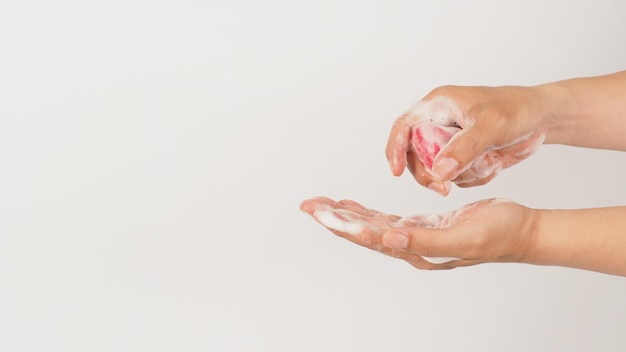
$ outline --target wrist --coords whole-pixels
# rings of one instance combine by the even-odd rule
[[[525,220],[523,225],[520,229],[522,233],[522,242],[520,250],[519,263],[536,264],[539,257],[539,245],[541,233],[541,226],[544,215],[544,210],[538,209],[525,208]]]
[[[538,96],[537,101],[538,101],[537,108],[534,112],[537,116],[539,120],[539,129],[545,131],[546,134],[544,144],[565,144],[569,129],[567,121],[564,117],[568,115],[566,111],[571,104],[568,93],[567,88],[557,82],[540,85],[533,87]]]

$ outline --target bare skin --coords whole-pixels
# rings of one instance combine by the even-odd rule
[[[347,200],[336,202],[327,198],[319,197],[306,200],[301,204],[301,209],[317,220],[316,211],[321,208],[334,210],[339,218],[367,224],[357,233],[345,233],[327,226],[331,232],[352,242],[390,256],[404,260],[418,269],[450,269],[492,262],[513,262],[570,267],[616,275],[626,276],[626,216],[626,207],[568,210],[547,210],[531,209],[510,201],[500,200],[484,200],[466,206],[454,212],[437,217],[432,221],[432,216],[417,215],[406,218],[369,209],[353,201]],[[432,263],[423,257],[454,257],[460,259],[438,264]]]
[[[464,172],[482,153],[491,149],[503,162],[503,168],[508,168],[531,154],[519,152],[528,149],[542,137],[544,144],[561,144],[574,146],[618,150],[626,150],[626,122],[626,70],[614,74],[596,77],[571,79],[532,87],[509,86],[503,87],[469,87],[447,86],[436,88],[422,100],[428,101],[436,97],[443,96],[455,102],[459,109],[459,116],[455,118],[462,130],[457,137],[449,142],[441,151],[435,160],[431,173],[427,171],[410,147],[408,136],[417,119],[410,112],[399,117],[393,125],[386,148],[386,154],[392,173],[399,177],[407,167],[418,183],[444,195],[450,193],[450,180],[461,187],[481,186],[489,181],[497,174],[491,173],[478,180],[467,182]]]
[[[454,212],[439,216],[417,215],[406,218],[369,209],[353,201],[343,200],[336,202],[328,198],[318,197],[303,201],[300,208],[319,222],[315,212],[320,208],[325,209],[332,208],[338,217],[349,221],[366,223],[360,232],[354,234],[339,231],[331,227],[326,227],[333,233],[354,243],[406,261],[415,267],[421,269],[449,269],[489,262],[506,262],[523,261],[526,257],[530,245],[532,221],[531,210],[509,201],[499,200],[485,200],[468,205]],[[453,257],[462,259],[434,265],[423,257]]]
[[[354,221],[358,226],[346,227],[351,233],[339,231],[332,226],[327,226],[332,232],[355,243],[404,260],[419,269],[447,269],[489,262],[517,262],[541,265],[554,265],[595,271],[615,275],[626,276],[626,207],[567,210],[532,209],[509,201],[483,200],[438,217],[419,215],[404,218],[368,209],[353,201],[336,201],[320,197],[304,201],[300,208],[321,223],[318,210],[322,209],[333,217],[325,225]],[[444,97],[455,103],[453,123],[462,129],[441,150],[434,160],[431,172],[427,170],[411,147],[410,133],[422,117],[414,115],[422,110],[413,110],[401,116],[393,125],[386,148],[386,154],[393,174],[399,177],[407,167],[418,183],[444,195],[449,194],[451,181],[463,187],[482,185],[490,181],[499,169],[469,183],[466,171],[479,156],[489,152],[505,169],[530,156],[528,152],[537,142],[626,151],[626,71],[603,76],[573,79],[531,87],[460,87],[448,86],[437,88],[425,97],[425,102],[437,97]],[[451,257],[455,259],[437,264],[424,258]]]
[[[510,167],[524,158],[517,155],[519,151],[529,147],[546,131],[538,112],[531,110],[527,101],[541,102],[542,96],[531,88],[517,87],[465,87],[445,86],[434,90],[423,99],[427,101],[438,96],[445,96],[457,104],[462,115],[456,118],[462,130],[458,136],[444,147],[434,161],[432,173],[428,172],[415,153],[411,151],[407,137],[413,127],[411,123],[416,118],[409,113],[402,115],[393,125],[388,141],[386,152],[392,172],[396,176],[401,176],[406,166],[413,175],[417,182],[443,195],[450,193],[450,180],[463,187],[482,185],[490,181],[496,175],[492,172],[481,179],[469,183],[461,182],[467,178],[463,171],[483,153],[492,148],[500,157],[509,159],[504,167]],[[515,141],[532,133],[532,138],[515,143]],[[494,146],[508,146],[498,149]],[[542,109],[538,105],[537,110]]]

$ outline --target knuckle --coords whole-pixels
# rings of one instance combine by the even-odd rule
[[[464,133],[457,138],[455,142],[459,150],[475,151],[480,148],[482,140],[480,137],[473,133]]]
[[[410,112],[406,112],[401,115],[393,122],[392,127],[392,131],[396,131],[397,134],[397,132],[406,130],[408,128],[407,119],[411,118],[411,114]]]
[[[453,95],[454,89],[455,91],[456,86],[450,85],[443,85],[433,89],[425,98],[427,99],[430,98],[437,96],[448,96]]]
[[[384,254],[390,255],[388,256],[399,259],[402,259],[402,253],[398,251],[394,250],[392,250]]]
[[[506,130],[510,122],[507,116],[511,116],[511,112],[503,111],[500,107],[488,106],[478,111],[472,115],[476,118],[476,122],[475,126],[477,126],[484,132],[490,132],[493,134],[501,134],[501,131]]]
[[[425,187],[429,187],[428,186],[432,181],[427,173],[426,173],[422,171],[418,171],[413,174],[416,181],[421,185]]]

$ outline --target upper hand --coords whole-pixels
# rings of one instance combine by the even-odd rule
[[[534,153],[543,142],[546,132],[543,121],[549,112],[544,108],[546,99],[537,88],[527,87],[468,87],[444,86],[434,90],[394,122],[386,147],[386,153],[393,175],[400,176],[406,166],[412,174],[417,182],[446,196],[450,190],[450,181],[462,187],[470,187],[487,183],[502,169],[510,167]],[[441,151],[436,144],[430,151],[437,154],[429,156],[435,160],[429,160],[423,150],[416,150],[415,146],[420,144],[414,139],[421,129],[427,126],[443,129],[440,140],[427,142],[441,144]]]

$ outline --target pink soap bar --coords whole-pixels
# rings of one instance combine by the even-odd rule
[[[453,135],[460,131],[461,129],[457,127],[446,127],[431,123],[424,123],[413,127],[411,134],[411,145],[421,161],[429,170],[432,170],[433,163],[437,155],[445,145],[451,139]]]

